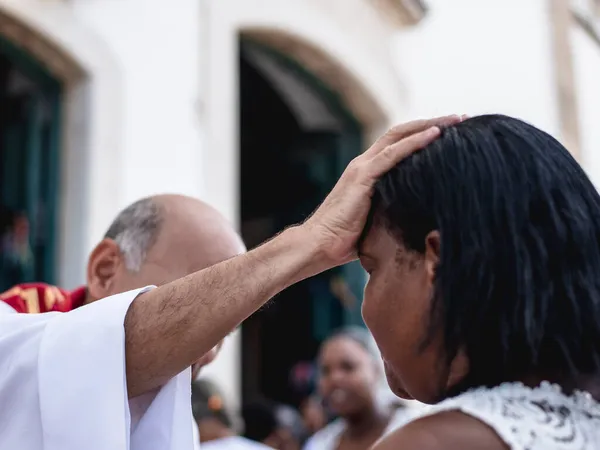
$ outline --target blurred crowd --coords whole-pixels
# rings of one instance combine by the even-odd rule
[[[406,422],[419,407],[415,402],[405,402],[395,397],[389,390],[385,381],[380,355],[369,332],[361,327],[348,327],[335,332],[322,343],[316,360],[317,372],[315,388],[297,408],[264,398],[251,399],[237,411],[230,407],[215,383],[206,378],[201,378],[192,384],[192,408],[200,441],[205,449],[252,449],[305,450],[366,449],[390,431]]]

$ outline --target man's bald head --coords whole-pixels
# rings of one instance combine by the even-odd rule
[[[159,285],[164,284],[215,264],[245,251],[243,242],[230,223],[216,210],[200,200],[180,195],[160,195],[142,199],[129,206],[120,213],[109,228],[103,240],[91,254],[88,266],[88,289],[92,301],[103,297],[150,284]]]

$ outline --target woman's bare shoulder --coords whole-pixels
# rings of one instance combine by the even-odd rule
[[[371,450],[478,450],[484,448],[488,450],[508,450],[509,448],[491,428],[482,422],[468,415],[458,411],[447,411],[418,419],[396,430],[377,443]]]

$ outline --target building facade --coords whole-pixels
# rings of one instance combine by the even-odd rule
[[[176,192],[204,198],[237,224],[250,246],[307,214],[330,187],[346,163],[393,123],[432,114],[501,112],[522,117],[563,139],[584,163],[595,180],[600,181],[600,158],[593,149],[600,143],[598,131],[591,125],[600,112],[597,83],[600,59],[593,8],[557,0],[453,0],[176,0],[0,0],[0,81],[3,101],[2,200],[24,208],[38,231],[39,276],[71,288],[84,280],[87,255],[120,208],[141,197],[162,192]],[[221,357],[209,370],[237,402],[244,393],[263,392],[284,376],[292,361],[270,366],[276,351],[267,344],[273,335],[289,342],[306,328],[309,345],[289,350],[295,359],[311,359],[320,337],[337,324],[360,322],[360,299],[364,276],[357,266],[349,266],[285,295],[304,298],[310,307],[274,307],[256,316],[227,342]],[[285,386],[274,386],[271,395],[284,395]],[[300,305],[301,298],[278,304]]]

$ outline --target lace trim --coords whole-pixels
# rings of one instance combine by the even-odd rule
[[[420,417],[428,416],[445,411],[458,410],[475,418],[490,426],[512,450],[590,450],[600,448],[600,403],[596,402],[588,392],[576,391],[571,395],[564,394],[560,386],[544,382],[539,387],[531,388],[519,383],[507,383],[492,389],[478,388],[424,409]]]

